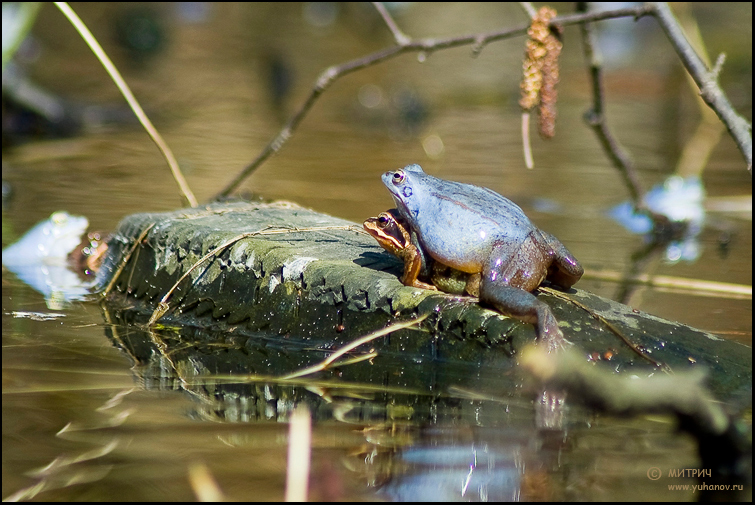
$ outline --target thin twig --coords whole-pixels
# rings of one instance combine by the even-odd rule
[[[382,2],[371,2],[381,16],[393,35],[397,45],[402,46],[407,44],[412,40],[402,32],[398,27],[390,14],[383,4]]]
[[[534,169],[534,159],[532,153],[529,131],[530,115],[529,111],[522,112],[521,129],[523,144],[523,151],[526,169]]]
[[[403,45],[384,49],[349,62],[326,69],[317,79],[315,85],[302,106],[298,109],[271,142],[265,146],[260,154],[247,166],[223,189],[214,198],[218,199],[227,196],[238,187],[240,183],[250,175],[273,154],[279,151],[296,129],[301,121],[322,93],[336,80],[354,71],[377,64],[408,52],[429,52],[469,45],[471,45],[477,53],[488,43],[526,34],[529,25],[520,27],[503,29],[484,33],[439,39],[411,40]],[[565,26],[582,23],[630,16],[637,18],[654,13],[652,7],[644,6],[556,17],[551,20],[550,26],[557,25]]]
[[[520,6],[525,12],[530,19],[530,20],[536,17],[537,15],[537,10],[531,2],[518,2]]]
[[[690,295],[727,298],[732,299],[752,300],[752,286],[748,285],[708,281],[697,279],[691,279],[679,277],[642,274],[633,275],[627,278],[625,274],[619,272],[588,270],[582,278],[587,279],[614,282],[622,282],[651,287],[662,290],[684,293]]]
[[[624,149],[609,130],[604,113],[604,95],[602,81],[602,74],[601,59],[594,38],[593,27],[591,23],[584,23],[580,26],[586,62],[588,62],[593,91],[593,107],[585,115],[585,120],[594,130],[602,146],[614,165],[619,171],[623,177],[635,207],[639,209],[642,205],[642,200],[644,193],[632,160],[628,153]],[[579,2],[577,9],[587,9],[586,3]]]
[[[172,152],[143,110],[119,72],[95,38],[78,16],[66,2],[55,2],[55,4],[74,26],[104,67],[151,138],[155,143],[165,158],[184,196],[192,207],[196,207],[198,203],[193,193],[188,185]]]
[[[655,360],[642,350],[638,345],[631,341],[608,320],[590,308],[559,291],[545,286],[540,286],[538,289],[551,295],[561,300],[572,304],[588,313],[592,317],[602,323],[613,333],[617,336],[634,352],[642,358],[648,361],[657,368],[667,373],[672,373],[671,369],[667,364]]]
[[[719,119],[714,110],[710,108],[698,93],[695,100],[701,115],[700,120],[695,131],[686,141],[679,156],[674,173],[684,178],[692,176],[700,177],[708,163],[713,151],[718,144],[725,130],[725,126]],[[711,61],[697,22],[691,12],[692,7],[686,3],[685,6],[677,9],[678,16],[690,42],[706,66],[711,67]],[[725,59],[723,52],[714,63],[712,72],[718,75]],[[690,73],[686,71],[685,76],[690,89],[697,92],[697,86]]]
[[[425,320],[429,316],[429,312],[417,318],[412,320],[394,324],[382,329],[366,335],[350,343],[336,352],[328,358],[317,364],[295,372],[284,377],[281,379],[292,379],[318,372],[326,369],[341,356],[361,345],[398,330],[416,325]]]
[[[652,3],[654,16],[658,21],[685,67],[699,88],[701,97],[716,113],[734,139],[746,160],[748,171],[752,172],[752,136],[751,131],[752,125],[736,112],[718,84],[718,74],[721,66],[717,63],[713,70],[709,70],[703,61],[698,55],[688,41],[681,27],[671,11],[667,3]]]

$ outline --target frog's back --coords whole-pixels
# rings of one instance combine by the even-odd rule
[[[424,186],[428,197],[426,201],[438,201],[437,210],[441,216],[445,212],[451,212],[458,224],[483,226],[490,234],[496,234],[496,230],[508,237],[526,236],[534,227],[521,208],[510,200],[487,188],[452,181],[448,181],[432,178],[442,182],[442,186],[432,182]]]
[[[493,245],[501,242],[522,243],[534,228],[521,209],[509,200],[489,189],[450,181],[442,181],[442,186],[430,181],[417,194],[423,204],[412,210],[416,213],[414,217],[424,247],[435,260],[465,272],[473,273],[481,271],[486,257]]]
[[[516,204],[487,188],[440,179],[426,174],[416,163],[398,171],[383,174],[383,182],[392,194],[400,212],[418,235],[420,244],[436,261],[468,273],[480,273],[494,247],[507,246],[512,250],[518,249],[536,229]]]

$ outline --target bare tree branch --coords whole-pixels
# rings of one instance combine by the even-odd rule
[[[397,40],[397,46],[387,48],[340,65],[329,67],[317,79],[315,85],[304,103],[287,122],[281,130],[252,162],[241,171],[215,198],[225,197],[237,188],[239,184],[285,144],[322,93],[336,80],[352,72],[384,61],[408,52],[429,52],[467,45],[471,45],[475,55],[488,43],[526,34],[528,26],[500,30],[464,36],[436,39],[415,40],[405,36],[397,27],[385,9],[376,5],[377,9]],[[663,4],[660,15],[656,5],[646,4],[640,6],[609,11],[585,13],[555,17],[550,22],[550,26],[559,25],[564,26],[630,16],[636,19],[648,15],[653,15],[666,20],[661,23],[668,27],[674,25],[676,20],[669,22],[663,10],[668,8]],[[738,118],[740,122],[735,121],[737,128],[728,129],[734,137],[742,136],[742,130],[750,127],[734,111],[713,79],[710,89],[705,87],[703,91],[712,97],[707,103],[716,110],[720,117]],[[748,132],[747,138],[737,142],[744,153],[750,152],[745,155],[751,168],[751,137]],[[675,47],[689,47],[682,35],[677,36],[674,32],[667,32]],[[703,65],[704,75],[708,73]]]
[[[593,25],[589,23],[583,23],[580,27],[585,55],[589,68],[593,91],[593,107],[585,113],[585,120],[594,130],[601,144],[611,160],[620,172],[630,193],[631,198],[636,209],[641,206],[644,193],[630,155],[620,144],[613,135],[608,127],[604,113],[604,98],[601,59],[594,40]],[[578,2],[578,10],[587,8],[586,2]]]
[[[531,19],[535,18],[537,14],[537,11],[531,2],[519,2],[520,7],[524,10],[528,17]]]
[[[687,40],[678,22],[671,11],[667,3],[653,3],[652,7],[656,18],[688,71],[698,86],[703,100],[715,111],[734,139],[746,160],[748,171],[752,172],[752,145],[751,124],[735,112],[730,102],[717,83],[719,66],[718,61],[713,70],[709,70]]]

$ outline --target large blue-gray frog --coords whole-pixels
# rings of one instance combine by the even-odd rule
[[[381,178],[392,195],[400,215],[415,237],[416,247],[437,262],[468,274],[481,274],[469,276],[476,282],[469,294],[478,294],[481,301],[494,307],[503,313],[535,325],[538,338],[552,350],[563,345],[563,336],[549,307],[531,293],[546,279],[552,283],[568,289],[584,274],[582,266],[558,239],[534,226],[520,208],[508,199],[489,189],[441,179],[425,174],[420,165],[414,164],[400,170],[386,172]]]

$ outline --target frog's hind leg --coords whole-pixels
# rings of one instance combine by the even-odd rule
[[[576,259],[558,239],[549,233],[540,230],[548,245],[553,250],[553,261],[548,270],[547,279],[554,284],[566,289],[570,288],[573,285],[580,279],[584,272],[583,268]]]
[[[491,305],[503,313],[535,325],[538,339],[550,351],[560,348],[568,343],[559,329],[558,324],[549,306],[537,298],[530,292],[540,284],[545,276],[545,266],[549,260],[537,236],[529,235],[519,247],[513,248],[507,243],[496,244],[492,249],[488,264],[484,266],[479,295],[481,301]]]
[[[524,322],[535,325],[537,337],[540,343],[546,345],[547,352],[551,352],[564,347],[568,342],[563,335],[549,306],[536,298],[533,294],[514,287],[503,285],[497,285],[483,282],[480,292],[480,301],[491,305],[504,314],[514,317]]]

